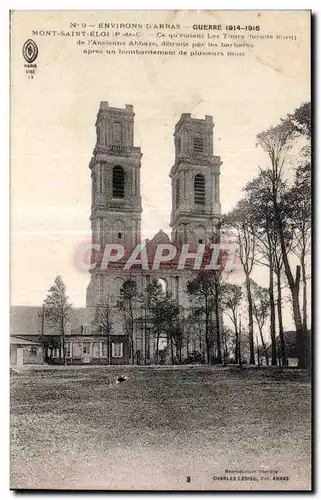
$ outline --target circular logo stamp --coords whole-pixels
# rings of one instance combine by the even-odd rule
[[[33,63],[36,59],[38,55],[38,47],[36,43],[31,39],[29,39],[24,43],[23,47],[22,52],[25,59],[29,64]]]

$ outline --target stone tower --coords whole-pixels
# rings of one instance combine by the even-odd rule
[[[134,147],[134,111],[132,105],[126,105],[124,109],[110,107],[108,102],[101,102],[96,121],[96,130],[97,140],[89,167],[91,171],[92,189],[91,220],[92,243],[100,245],[102,251],[106,244],[116,243],[123,246],[127,255],[141,242],[141,212],[140,181],[141,151],[139,147]],[[123,278],[117,275],[117,269],[103,270],[99,264],[90,271],[91,277],[90,282],[87,288],[86,303],[87,307],[95,307],[106,300],[107,294],[116,297],[119,291]],[[115,331],[122,331],[121,326],[115,326]]]
[[[132,105],[126,105],[124,109],[109,107],[108,102],[101,102],[96,122],[97,141],[89,167],[91,171],[92,187],[91,224],[93,242],[104,246],[108,243],[118,243],[122,245],[129,251],[141,242],[141,214],[142,210],[140,192],[140,170],[142,154],[140,148],[134,146],[134,111]]]
[[[183,114],[175,127],[174,139],[175,143],[175,163],[170,172],[172,187],[172,210],[171,214],[172,240],[179,244],[188,243],[194,247],[201,243],[211,243],[217,234],[221,211],[219,195],[219,179],[221,162],[220,157],[213,155],[213,130],[214,126],[212,116],[207,116],[203,119],[192,118],[190,114]]]

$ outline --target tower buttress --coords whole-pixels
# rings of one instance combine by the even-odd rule
[[[175,127],[174,139],[175,143],[175,163],[170,172],[172,191],[172,210],[171,214],[172,240],[180,244],[189,243],[195,246],[200,243],[209,243],[214,241],[216,237],[221,213],[219,189],[219,181],[221,161],[219,156],[213,156],[213,131],[214,125],[212,116],[207,116],[203,119],[194,119],[187,113],[182,115]]]
[[[141,242],[141,211],[142,213],[140,190],[140,170],[142,154],[140,148],[134,146],[134,111],[132,105],[126,105],[124,109],[110,107],[108,102],[101,102],[96,122],[96,129],[97,141],[90,164],[92,183],[92,200],[91,213],[92,235],[93,241],[97,242],[104,246],[108,243],[115,243],[122,244],[129,251]]]
[[[121,244],[125,249],[125,255],[130,253],[141,241],[141,215],[142,211],[140,191],[140,172],[142,152],[140,148],[134,146],[134,111],[132,105],[126,105],[124,109],[110,107],[108,102],[101,102],[96,121],[96,132],[97,140],[89,166],[91,171],[92,191],[91,216],[92,243],[98,244],[102,252],[107,244]],[[87,295],[86,302],[87,306],[95,307],[104,302],[108,294],[115,295],[115,279],[108,269],[102,270],[98,262],[95,268],[90,271],[91,279],[87,289]]]

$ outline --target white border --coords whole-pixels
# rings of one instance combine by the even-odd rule
[[[127,10],[143,9],[148,10],[162,10],[166,9],[187,10],[202,10],[206,9],[215,10],[267,10],[280,9],[284,10],[311,9],[317,16],[319,3],[315,0],[310,1],[308,6],[305,1],[284,1],[280,0],[258,1],[243,1],[241,4],[235,0],[216,1],[202,0],[195,2],[187,0],[167,0],[157,1],[152,4],[146,1],[112,0],[114,1],[98,0],[88,2],[81,0],[34,0],[27,2],[20,0],[2,2],[0,8],[0,25],[2,69],[1,88],[1,127],[0,140],[2,156],[2,168],[0,168],[0,223],[1,232],[0,247],[0,254],[2,258],[1,283],[0,287],[1,301],[1,340],[2,360],[0,364],[0,377],[4,400],[2,405],[1,420],[1,446],[0,450],[1,462],[0,491],[1,499],[11,498],[15,493],[9,491],[9,466],[8,462],[9,446],[8,430],[9,424],[9,360],[9,341],[9,237],[9,124],[9,9],[14,10]],[[315,213],[318,219],[313,222],[315,232],[319,225],[317,221],[321,219],[320,207],[321,191],[321,176],[316,174],[318,166],[314,165]],[[318,386],[321,371],[318,366],[321,358],[319,348],[315,355],[315,385]],[[320,33],[316,33],[314,52],[319,52],[320,46]],[[320,334],[319,321],[315,316],[315,338]],[[315,312],[321,310],[321,301],[319,296],[315,301]],[[315,93],[317,92],[316,82],[320,81],[319,76],[319,68],[315,68]],[[315,410],[316,416],[320,415],[319,407],[321,396],[315,403]],[[320,107],[312,112],[316,113],[315,121],[320,123]],[[321,266],[316,266],[317,272],[317,286],[320,282]],[[320,247],[319,236],[315,242],[315,253]],[[318,464],[316,462],[315,478],[320,477]],[[317,145],[320,138],[320,126],[317,135],[314,140]],[[67,498],[67,494],[57,494],[56,498]],[[316,449],[319,450],[320,434],[319,432]],[[284,496],[280,493],[272,496],[276,498]],[[45,495],[38,494],[36,498],[45,498]],[[94,498],[94,494],[87,494],[87,498]],[[165,498],[169,493],[157,496]],[[227,494],[215,496],[226,498]],[[76,496],[68,493],[68,498]],[[130,497],[124,494],[119,497]],[[318,349],[321,342],[317,342]],[[231,492],[228,496],[236,494]]]

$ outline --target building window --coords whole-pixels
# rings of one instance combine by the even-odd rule
[[[113,130],[112,145],[115,146],[121,146],[122,142],[122,128],[120,123],[116,122],[113,125]]]
[[[176,183],[176,207],[178,207],[180,200],[180,187],[179,178],[177,178]]]
[[[118,232],[118,239],[121,239],[122,237],[122,233],[120,232]]]
[[[167,293],[167,284],[166,280],[162,278],[158,278],[157,280],[158,284],[160,284],[162,288],[162,292],[165,294]]]
[[[37,347],[31,347],[30,350],[30,354],[33,355],[37,355]]]
[[[59,358],[60,356],[60,349],[58,348],[54,348],[53,351],[53,357],[55,358]]]
[[[66,344],[66,357],[69,358],[71,357],[71,343],[69,342],[67,343]]]
[[[202,153],[203,151],[203,138],[201,134],[197,134],[193,139],[193,149],[194,153]]]
[[[89,355],[90,353],[90,342],[83,342],[83,352],[84,356],[85,354]]]
[[[108,342],[104,341],[103,340],[102,345],[101,355],[103,358],[107,358],[108,354],[108,350],[107,343]]]
[[[112,357],[117,358],[119,358],[123,357],[123,343],[112,343]]]
[[[124,198],[124,191],[125,177],[123,168],[120,166],[115,166],[113,169],[113,198]]]
[[[82,328],[83,328],[83,334],[86,335],[90,335],[91,333],[91,325],[85,324],[84,324]]]
[[[92,347],[92,357],[95,358],[99,358],[100,356],[100,342],[93,342]]]
[[[199,239],[198,242],[199,244],[203,244],[203,240],[201,239]]]
[[[197,204],[205,204],[205,179],[203,175],[201,174],[197,174],[194,179],[194,202]]]

